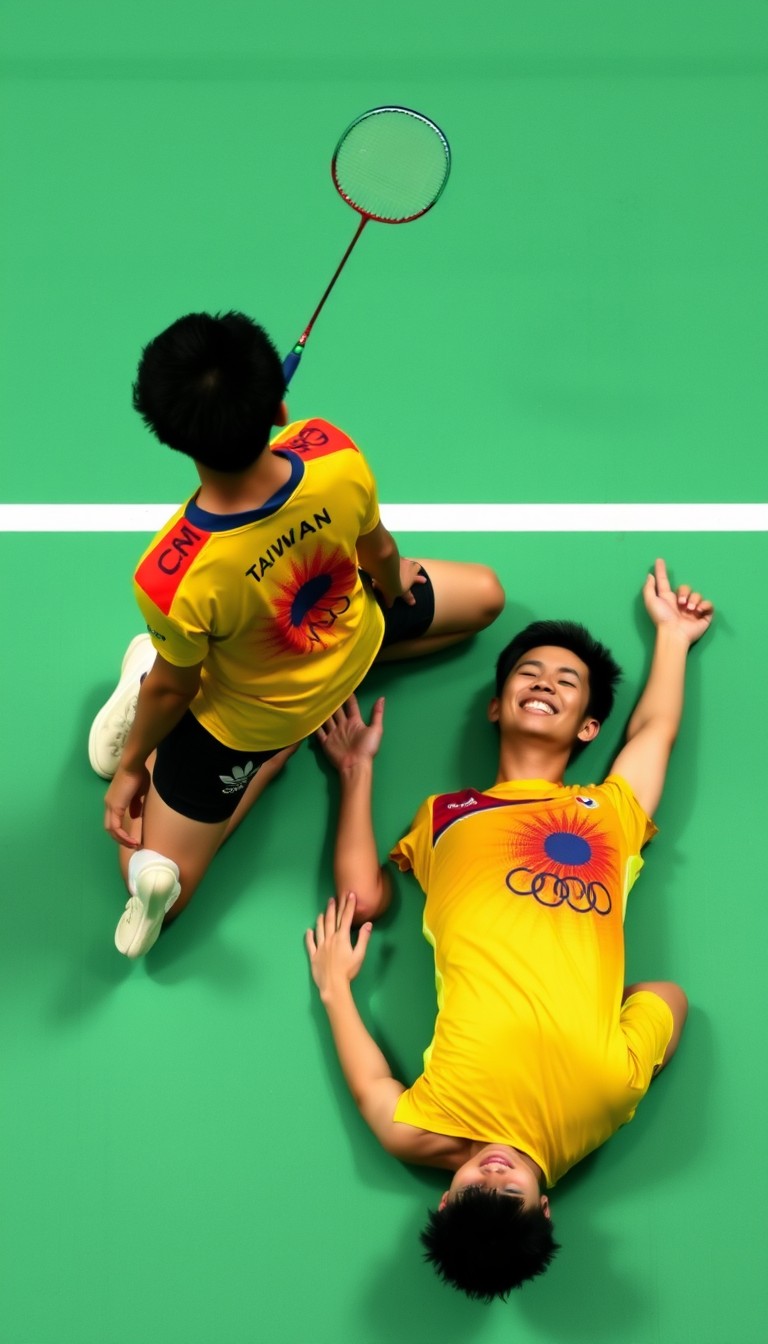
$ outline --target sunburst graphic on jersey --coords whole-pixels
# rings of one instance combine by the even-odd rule
[[[568,815],[558,812],[547,812],[536,816],[515,828],[508,837],[508,853],[513,866],[506,878],[507,887],[515,894],[533,896],[541,905],[556,906],[566,903],[577,912],[585,913],[590,910],[605,916],[612,907],[611,889],[615,889],[617,872],[615,852],[608,838],[592,816],[582,814]]]
[[[351,595],[357,581],[357,570],[353,561],[338,548],[330,550],[319,546],[310,557],[292,560],[288,577],[279,585],[273,601],[274,619],[273,640],[283,650],[305,654],[325,649],[338,638],[337,623],[349,608]]]

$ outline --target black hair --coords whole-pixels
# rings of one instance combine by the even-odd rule
[[[520,1200],[476,1187],[469,1187],[438,1211],[430,1211],[428,1222],[421,1234],[426,1260],[432,1263],[442,1280],[472,1298],[489,1302],[498,1297],[506,1300],[510,1292],[527,1281],[545,1272],[560,1246],[554,1239],[552,1224],[541,1208],[526,1209]]]
[[[242,313],[232,312],[221,314],[191,313],[177,320],[144,347],[133,389],[133,405],[159,441],[212,469],[224,472],[241,472],[253,464],[266,445],[286,389],[280,357],[265,331]]]
[[[609,715],[613,706],[616,686],[622,675],[621,670],[606,647],[591,636],[584,626],[570,621],[547,621],[534,621],[515,636],[500,653],[496,666],[496,697],[500,696],[508,676],[525,653],[536,647],[547,646],[562,647],[575,654],[588,667],[590,696],[586,713],[601,724]]]

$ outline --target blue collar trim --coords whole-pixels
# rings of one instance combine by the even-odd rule
[[[207,532],[222,532],[236,529],[259,521],[272,515],[286,503],[302,479],[305,471],[304,461],[297,454],[284,450],[273,450],[277,455],[286,459],[291,465],[291,474],[287,482],[259,508],[232,514],[220,514],[210,512],[199,507],[195,498],[190,499],[185,507],[185,518],[194,525]]]

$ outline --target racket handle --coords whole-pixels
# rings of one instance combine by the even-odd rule
[[[291,352],[286,357],[283,363],[283,371],[286,387],[288,386],[300,362],[303,351],[303,345],[297,344]]]

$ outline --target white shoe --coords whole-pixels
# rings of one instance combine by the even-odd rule
[[[104,779],[111,779],[117,769],[128,734],[134,719],[137,699],[142,678],[152,667],[155,657],[155,650],[148,634],[142,634],[135,637],[128,646],[122,663],[120,680],[116,689],[97,715],[90,729],[88,748],[90,764],[95,772]]]
[[[146,954],[154,945],[160,933],[164,916],[180,895],[179,869],[173,861],[151,851],[145,850],[133,855],[129,867],[129,887],[131,894],[115,931],[115,945],[121,953],[131,958],[136,958]]]

